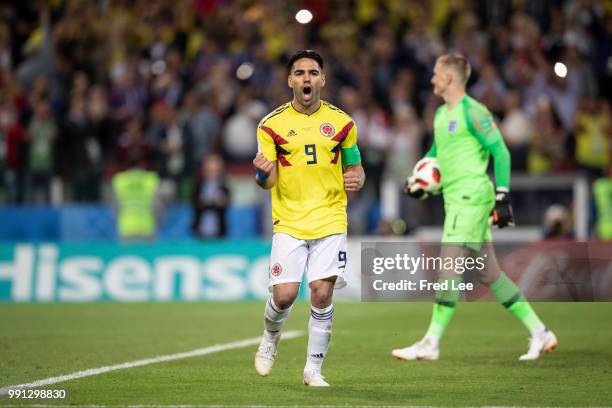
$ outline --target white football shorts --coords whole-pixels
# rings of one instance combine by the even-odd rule
[[[308,283],[334,276],[338,276],[334,288],[339,289],[346,286],[345,271],[347,260],[347,233],[332,235],[318,239],[306,240],[298,239],[284,233],[274,233],[272,240],[269,274],[269,288],[277,284],[293,282],[302,282],[303,273],[306,272]]]

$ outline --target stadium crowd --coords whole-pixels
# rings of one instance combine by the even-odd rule
[[[455,49],[467,56],[474,70],[467,89],[493,111],[512,155],[513,171],[542,174],[586,172],[592,180],[607,174],[612,155],[612,3],[593,0],[488,1],[484,0],[443,1],[381,0],[330,1],[308,0],[287,3],[281,0],[137,0],[0,2],[0,203],[49,203],[52,186],[60,184],[64,202],[100,201],[111,177],[136,159],[157,172],[175,200],[186,200],[204,160],[214,154],[223,157],[226,177],[253,177],[251,163],[256,147],[255,128],[264,114],[292,97],[286,83],[286,58],[298,49],[312,48],[324,55],[327,83],[322,97],[355,117],[368,183],[356,202],[378,199],[384,181],[396,182],[398,187],[431,142],[433,112],[441,101],[432,95],[430,81],[436,55]],[[307,8],[315,15],[311,23],[302,25],[293,18],[299,8]]]

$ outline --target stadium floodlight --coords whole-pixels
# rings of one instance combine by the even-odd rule
[[[300,24],[307,24],[312,20],[313,16],[313,15],[309,10],[305,9],[301,9],[296,13],[295,18]]]
[[[568,72],[567,67],[564,63],[560,62],[556,62],[554,66],[554,71],[557,76],[562,78],[566,77],[567,73]]]

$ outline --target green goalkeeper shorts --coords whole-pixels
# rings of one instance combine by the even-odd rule
[[[442,244],[458,244],[469,248],[475,251],[480,251],[483,242],[492,240],[490,224],[488,222],[494,203],[484,205],[449,205],[445,206],[445,215]]]

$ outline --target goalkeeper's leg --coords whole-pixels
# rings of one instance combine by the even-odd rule
[[[461,282],[462,278],[453,270],[441,270],[439,274],[438,282],[442,283],[447,281],[448,290],[440,290],[436,291],[436,296],[431,319],[428,329],[424,337],[418,342],[406,348],[393,350],[392,354],[395,358],[405,360],[437,360],[439,356],[439,346],[440,340],[451,320],[461,293],[452,287],[457,287],[456,283]],[[469,253],[469,249],[465,247],[456,245],[444,245],[441,250],[440,257],[445,260],[448,257],[466,257]]]
[[[482,252],[486,260],[485,269],[478,271],[478,277],[480,282],[489,287],[499,302],[527,328],[531,336],[529,350],[525,355],[521,356],[520,360],[531,360],[539,358],[544,352],[553,350],[557,344],[557,340],[553,332],[547,329],[530,304],[524,297],[518,287],[500,268],[491,241],[488,241],[483,244]]]

